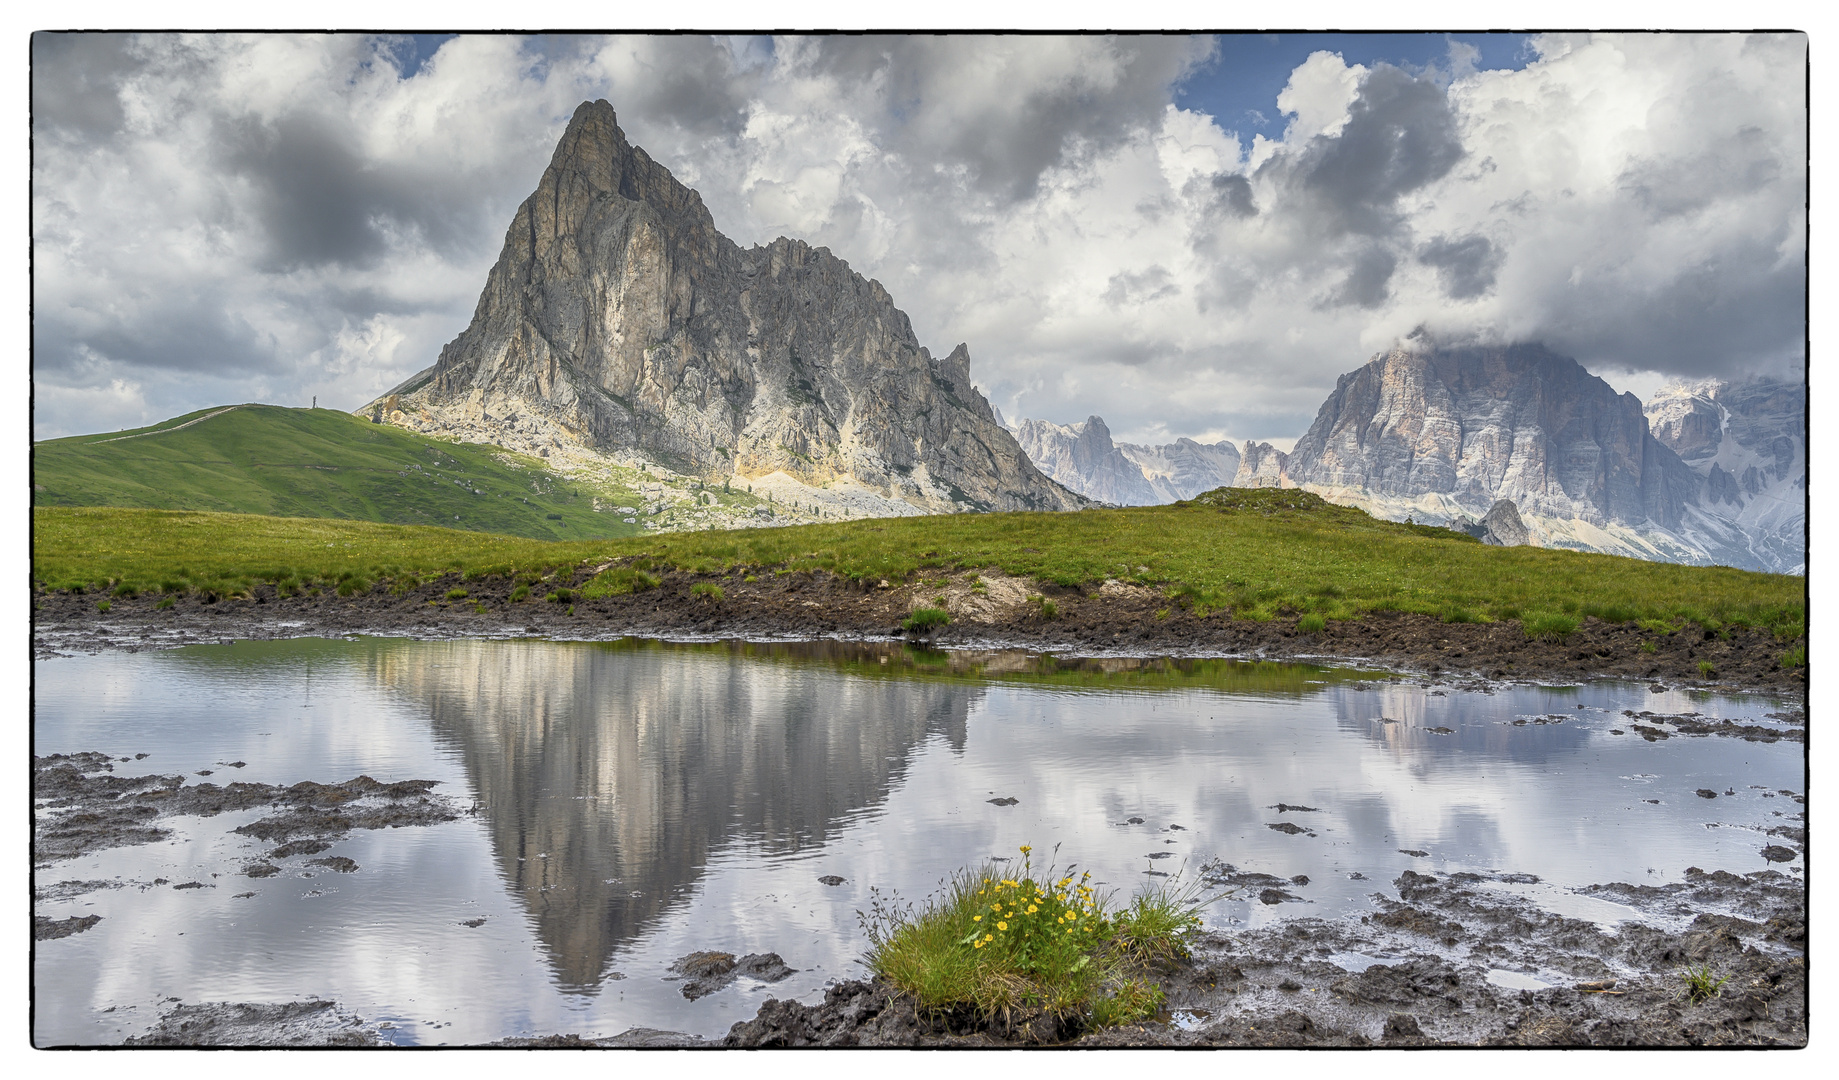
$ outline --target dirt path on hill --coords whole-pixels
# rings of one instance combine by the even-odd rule
[[[1603,677],[1803,697],[1806,668],[1782,669],[1778,660],[1789,647],[1764,630],[1730,630],[1716,635],[1691,626],[1665,635],[1589,618],[1561,643],[1528,641],[1517,622],[1448,625],[1431,616],[1385,612],[1329,622],[1321,632],[1300,632],[1296,616],[1257,623],[1216,613],[1200,618],[1153,589],[1113,581],[1081,588],[1046,586],[990,571],[924,575],[917,583],[855,582],[822,571],[700,576],[668,572],[657,587],[622,596],[549,602],[542,598],[556,589],[579,591],[595,566],[533,587],[529,600],[510,601],[515,582],[501,577],[464,581],[450,575],[397,596],[380,585],[361,595],[341,598],[327,591],[280,598],[272,586],[258,586],[253,597],[220,600],[189,594],[162,611],[157,597],[115,598],[101,614],[96,594],[40,593],[34,597],[34,654],[157,647],[232,639],[368,634],[433,638],[535,636],[591,640],[635,636],[710,638],[910,637],[942,647],[1012,647],[1085,655],[1219,655],[1361,663],[1448,679],[1473,678],[1568,682]],[[952,622],[921,634],[905,634],[900,623],[920,604],[949,610]],[[718,586],[720,598],[691,592],[699,584]],[[467,591],[464,600],[446,597],[454,588]]]

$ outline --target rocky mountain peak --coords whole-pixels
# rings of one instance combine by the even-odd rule
[[[560,425],[592,449],[637,451],[679,472],[715,479],[785,475],[805,485],[850,485],[927,510],[1077,508],[1083,501],[1039,473],[970,381],[970,352],[964,343],[940,360],[918,344],[909,321],[880,283],[864,278],[831,252],[788,237],[743,250],[717,230],[699,195],[626,139],[608,102],[595,100],[577,108],[535,192],[519,206],[468,329],[445,347],[431,373],[405,387],[406,402],[467,411],[488,421],[532,415]]]

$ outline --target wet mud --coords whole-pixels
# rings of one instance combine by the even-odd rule
[[[443,577],[396,596],[381,584],[348,598],[325,591],[283,597],[266,584],[244,599],[187,594],[161,610],[159,597],[112,598],[110,612],[98,612],[96,595],[40,591],[34,596],[35,654],[170,646],[189,643],[358,633],[429,638],[544,636],[592,640],[632,635],[674,637],[902,638],[901,622],[916,604],[943,605],[953,621],[924,633],[924,640],[943,647],[1009,647],[1090,653],[1243,655],[1269,659],[1356,660],[1406,672],[1499,679],[1570,680],[1604,677],[1772,693],[1797,698],[1805,692],[1806,669],[1780,667],[1780,657],[1790,646],[1764,630],[1728,629],[1715,633],[1690,627],[1663,634],[1589,618],[1561,643],[1528,641],[1517,623],[1445,623],[1433,616],[1388,612],[1331,622],[1321,632],[1301,632],[1295,615],[1259,623],[1216,612],[1201,617],[1154,589],[1114,581],[1072,589],[1005,577],[993,571],[961,571],[909,583],[855,582],[819,570],[720,575],[664,574],[659,586],[623,596],[545,601],[552,591],[580,589],[600,567],[586,566],[543,583],[525,600],[513,602],[511,579]],[[1047,619],[1033,597],[1051,598],[1058,616]],[[691,592],[702,584],[720,585],[720,599]],[[467,596],[449,600],[446,593],[461,587]]]
[[[104,849],[156,842],[172,834],[158,822],[171,815],[210,817],[232,810],[269,809],[275,813],[235,827],[234,832],[278,844],[243,872],[254,878],[280,872],[269,860],[319,853],[353,830],[427,825],[457,819],[463,812],[452,799],[432,793],[438,781],[408,780],[385,784],[365,775],[335,785],[305,781],[289,786],[235,782],[223,787],[209,782],[192,784],[182,774],[118,776],[114,767],[134,761],[94,752],[33,757],[34,834],[33,867],[42,872],[60,862]],[[101,888],[122,886],[118,881],[64,881],[39,887],[36,899],[65,899]],[[359,868],[351,859],[336,856],[312,862],[341,873]],[[207,887],[202,881],[172,885],[178,889]]]
[[[1154,1021],[1089,1032],[1039,1013],[987,1018],[968,1013],[927,1013],[876,980],[833,984],[817,1006],[769,999],[752,1020],[736,1024],[721,1045],[732,1047],[909,1046],[1433,1047],[1480,1046],[1573,1047],[1805,1046],[1807,1039],[1805,912],[1801,884],[1776,870],[1740,875],[1691,869],[1683,882],[1666,886],[1604,885],[1589,891],[1636,909],[1635,917],[1612,926],[1556,915],[1503,887],[1526,875],[1400,875],[1392,893],[1374,894],[1375,914],[1332,920],[1299,918],[1247,933],[1210,933],[1189,960],[1145,971],[1165,990],[1167,1009]],[[1682,972],[1700,966],[1724,980],[1714,995],[1692,997]],[[1248,887],[1279,879],[1215,865],[1214,880]]]

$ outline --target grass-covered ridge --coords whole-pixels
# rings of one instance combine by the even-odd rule
[[[522,571],[622,560],[608,576],[653,574],[666,569],[734,576],[767,569],[822,570],[856,580],[904,582],[960,568],[991,569],[1055,585],[1078,586],[1116,579],[1161,589],[1175,606],[1201,616],[1263,619],[1305,614],[1340,620],[1372,611],[1424,612],[1452,621],[1580,619],[1591,614],[1611,621],[1688,619],[1715,629],[1727,624],[1769,627],[1786,640],[1803,636],[1805,579],[1717,567],[1696,567],[1574,551],[1490,547],[1446,530],[1389,523],[1298,491],[1234,490],[1215,498],[1163,506],[1056,513],[1028,512],[880,519],[722,532],[669,533],[615,540],[549,543],[444,530],[345,522],[130,510],[41,508],[35,511],[34,580],[47,587],[115,585],[141,590],[170,586],[227,590],[288,577],[326,581]]]
[[[192,510],[429,525],[550,540],[637,535],[641,530],[610,511],[609,504],[640,502],[635,492],[595,492],[548,469],[541,459],[508,453],[496,447],[439,440],[329,409],[299,409],[254,404],[198,411],[142,429],[45,441],[34,446],[33,499],[36,506],[102,506]]]

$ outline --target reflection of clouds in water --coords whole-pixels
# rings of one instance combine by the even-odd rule
[[[1167,666],[1114,660],[1059,666],[1013,655],[928,654],[868,647],[363,641],[278,642],[50,661],[40,667],[38,750],[157,748],[144,772],[245,757],[249,767],[213,781],[428,777],[485,803],[481,816],[433,828],[354,833],[331,852],[358,860],[359,874],[259,880],[223,877],[215,890],[102,891],[57,914],[103,913],[97,928],[59,943],[57,971],[40,968],[39,1031],[91,1032],[91,1004],[182,998],[284,1000],[319,993],[371,1015],[458,1020],[443,1037],[480,1042],[520,1032],[614,1032],[638,1023],[718,1035],[769,996],[817,999],[824,979],[853,977],[863,943],[855,916],[874,884],[919,899],[955,868],[1032,843],[1041,858],[1054,847],[1127,893],[1144,875],[1217,855],[1249,871],[1310,876],[1305,905],[1228,902],[1214,916],[1251,922],[1359,910],[1401,870],[1494,869],[1537,873],[1553,882],[1663,881],[1685,866],[1757,869],[1758,835],[1733,826],[1800,809],[1747,786],[1800,787],[1801,746],[1679,738],[1656,744],[1606,735],[1624,706],[1755,717],[1766,705],[1649,696],[1644,687],[1506,688],[1492,696],[1387,683],[1358,693],[1317,672],[1217,661]],[[122,849],[61,877],[198,878],[248,856],[229,816],[195,822],[198,844]],[[660,978],[669,962],[694,948],[780,952],[801,973],[780,984],[741,984],[693,1004]],[[1514,716],[1566,713],[1564,725],[1510,727]],[[1698,801],[1695,787],[1738,788],[1740,797]],[[1295,822],[1316,836],[1278,834],[1269,822]],[[1320,808],[1279,815],[1275,802]]]

